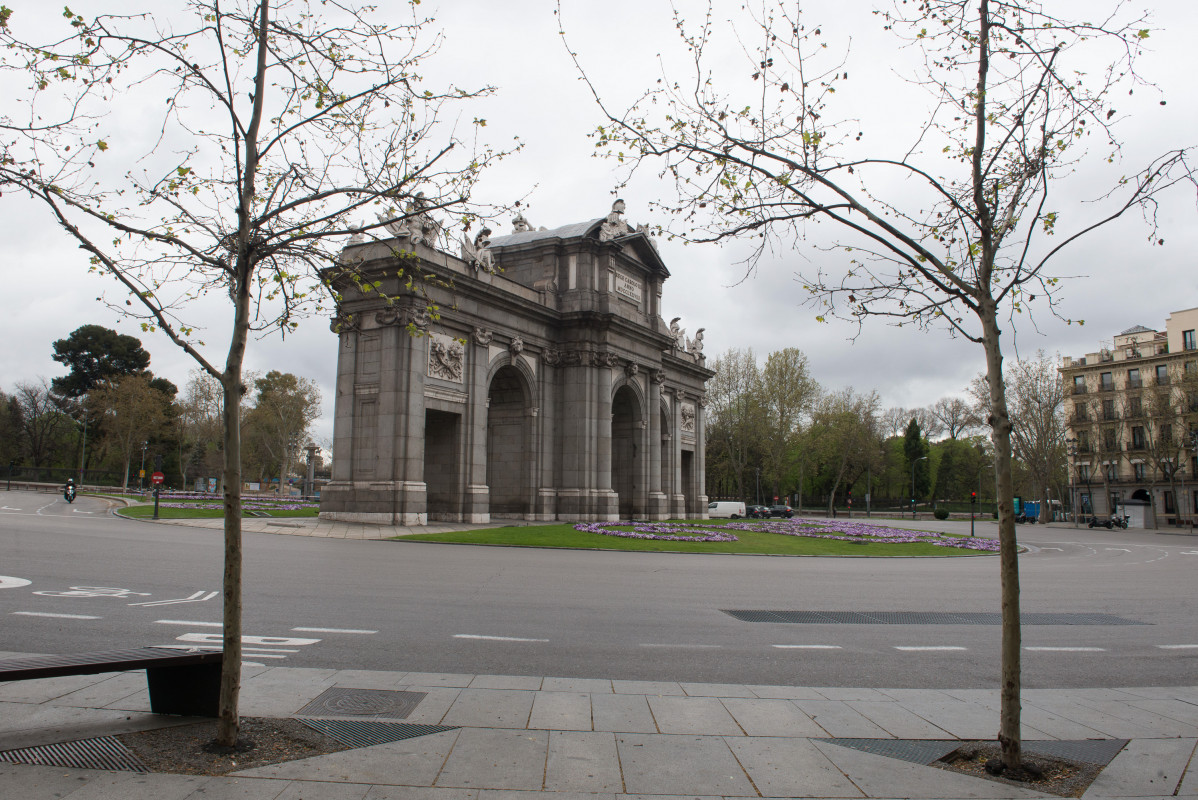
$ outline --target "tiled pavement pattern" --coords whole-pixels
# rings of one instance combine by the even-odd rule
[[[198,777],[0,763],[0,797],[27,800],[197,800],[214,798],[244,800],[519,800],[535,794],[570,799],[611,800],[640,797],[985,798],[1039,797],[1035,792],[837,745],[830,738],[949,740],[993,738],[997,724],[997,694],[981,690],[844,689],[504,676],[246,667],[241,712],[248,716],[292,717],[328,689],[336,687],[423,693],[423,697],[401,722],[446,727],[450,730],[247,771],[225,777]],[[1198,687],[1024,691],[1024,738],[1030,740],[1130,739],[1086,792],[1085,798],[1198,798],[1198,691]],[[109,735],[178,721],[149,714],[143,675],[130,673],[0,684],[0,750]]]

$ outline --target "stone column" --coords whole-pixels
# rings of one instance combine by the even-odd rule
[[[672,517],[685,520],[687,511],[685,493],[682,483],[682,460],[681,456],[682,440],[682,413],[683,393],[675,388],[672,393],[672,401],[673,436],[670,443],[671,447],[671,467],[672,483],[670,499]]]
[[[393,438],[393,458],[396,493],[394,523],[402,525],[427,525],[427,488],[424,477],[425,380],[428,368],[428,314],[423,308],[410,307],[403,310],[396,332],[399,338],[397,352],[402,354],[401,364],[405,366],[397,371],[397,409]],[[415,324],[425,335],[412,335],[406,328],[406,324]]]
[[[660,369],[654,369],[650,371],[648,383],[648,434],[647,438],[648,456],[648,502],[647,515],[650,520],[668,519],[668,510],[667,499],[662,486],[662,458],[663,442],[661,424],[661,389],[665,373]]]
[[[558,512],[557,491],[561,485],[555,446],[558,428],[558,411],[555,387],[558,366],[561,361],[561,351],[547,348],[541,355],[534,395],[539,408],[538,416],[534,422],[538,432],[536,460],[537,470],[533,488],[536,495],[536,503],[534,507],[534,519],[541,521],[554,521]]]
[[[705,397],[699,396],[696,400],[695,463],[696,476],[695,505],[695,517],[705,517],[708,501],[705,488],[705,410],[706,404]]]
[[[465,371],[467,376],[465,390],[468,396],[464,418],[462,422],[463,441],[461,449],[463,460],[462,470],[465,477],[465,495],[462,499],[463,521],[475,523],[489,522],[489,488],[486,481],[487,471],[487,436],[489,387],[487,380],[489,369],[489,346],[493,338],[492,331],[475,328],[467,343]]]
[[[594,447],[592,464],[593,488],[591,507],[596,519],[615,519],[619,517],[618,497],[612,488],[612,365],[602,353],[591,354],[592,366],[588,371],[591,378],[595,428]]]

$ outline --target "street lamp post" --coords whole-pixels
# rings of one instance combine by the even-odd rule
[[[144,481],[145,461],[148,445],[148,440],[143,440],[141,464],[139,471],[139,489],[144,491]]]
[[[913,460],[911,465],[912,485],[911,497],[912,517],[913,521],[915,518],[916,501],[915,492],[915,466],[920,461],[927,460],[929,456],[924,456]]]
[[[1069,472],[1069,477],[1071,509],[1076,529],[1078,527],[1077,500],[1074,488],[1073,471],[1076,470],[1077,452],[1077,444],[1076,439],[1066,439],[1067,449],[1067,454],[1070,460],[1072,468]]]

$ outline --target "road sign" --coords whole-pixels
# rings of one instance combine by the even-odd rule
[[[165,479],[164,473],[160,472],[154,472],[151,476],[151,482],[156,485],[160,485],[164,483]]]

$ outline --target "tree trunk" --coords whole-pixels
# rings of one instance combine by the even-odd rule
[[[991,395],[990,420],[995,461],[997,504],[999,519],[1001,602],[1002,622],[1000,709],[1000,725],[998,737],[1002,753],[1002,761],[1008,771],[1021,768],[1021,641],[1020,594],[1013,494],[1011,435],[1012,426],[1007,407],[1002,371],[1001,334],[997,323],[996,306],[992,300],[986,299],[979,310],[983,331],[983,345],[986,353],[987,375]]]

